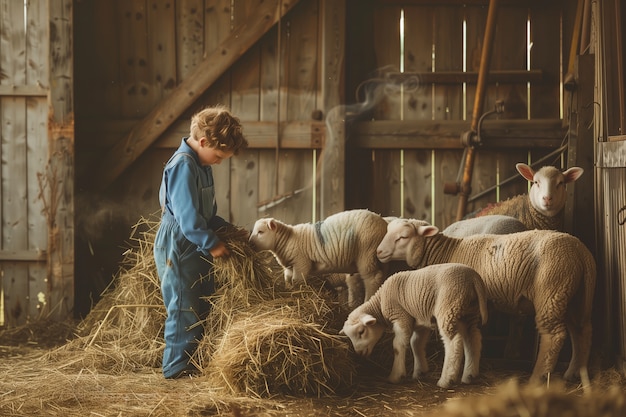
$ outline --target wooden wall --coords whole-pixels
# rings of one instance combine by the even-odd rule
[[[75,7],[76,186],[77,224],[76,240],[77,294],[97,296],[98,289],[116,268],[132,225],[140,218],[158,211],[157,195],[162,166],[187,133],[190,114],[208,104],[225,103],[241,118],[251,145],[248,150],[216,167],[219,214],[236,224],[250,229],[257,218],[271,215],[289,223],[316,221],[341,209],[364,207],[388,215],[423,218],[443,228],[454,220],[458,197],[443,193],[443,183],[456,181],[462,157],[459,135],[468,128],[474,104],[475,84],[489,1],[424,1],[324,0],[274,1],[277,10],[289,3],[289,11],[195,100],[139,158],[103,192],[93,185],[104,168],[97,164],[116,145],[127,142],[132,129],[201,67],[213,68],[207,60],[239,25],[248,22],[262,1],[198,0],[80,0]],[[515,162],[535,162],[559,146],[563,135],[560,82],[569,47],[572,14],[565,1],[505,1],[500,8],[490,69],[501,74],[489,83],[483,111],[493,110],[496,100],[505,100],[506,114],[488,117],[484,133],[490,142],[478,151],[472,183],[474,194],[516,175]],[[471,199],[468,210],[526,191],[528,183],[516,179],[479,198]],[[404,49],[400,48],[400,16],[404,16]],[[451,74],[467,73],[463,83],[445,77]],[[544,163],[562,165],[560,156],[553,156]],[[321,200],[337,198],[330,206]]]
[[[0,326],[14,326],[40,318],[66,319],[73,306],[73,262],[73,148],[72,53],[71,46],[72,12],[71,1],[58,0],[26,2],[11,0],[0,0],[0,7],[0,219]]]

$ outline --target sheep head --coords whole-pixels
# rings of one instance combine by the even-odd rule
[[[528,194],[532,206],[541,213],[550,217],[556,216],[564,207],[567,199],[566,184],[576,181],[585,171],[579,167],[572,167],[563,172],[552,166],[544,166],[535,172],[530,166],[522,163],[517,163],[516,168],[523,177],[532,183]]]
[[[265,219],[260,219],[255,222],[253,229],[249,238],[249,242],[257,251],[268,250],[274,250],[276,246],[277,231],[281,224],[278,220],[271,218],[263,218]]]
[[[344,334],[349,337],[356,353],[361,356],[366,357],[370,356],[376,344],[381,338],[384,333],[386,326],[382,323],[378,323],[376,318],[369,314],[353,311],[345,322],[340,334]]]
[[[436,235],[439,231],[437,227],[430,224],[424,221],[412,219],[399,219],[391,220],[388,225],[386,234],[377,248],[377,257],[381,262],[386,263],[393,261],[406,261],[409,266],[413,268],[417,266],[421,257],[424,252],[424,238]]]

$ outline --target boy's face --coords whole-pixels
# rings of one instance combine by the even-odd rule
[[[198,156],[201,164],[205,166],[209,165],[220,164],[224,160],[232,157],[234,153],[230,151],[225,151],[218,148],[212,147],[209,146],[209,141],[205,138],[200,138],[200,146],[198,152]]]

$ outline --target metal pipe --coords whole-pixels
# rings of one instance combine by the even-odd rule
[[[486,88],[486,84],[492,52],[498,6],[498,0],[490,0],[485,31],[477,84],[475,100],[471,125],[472,131],[476,131],[478,127],[478,122],[482,113]],[[461,220],[464,216],[466,212],[467,202],[468,197],[471,191],[471,184],[473,167],[475,156],[475,147],[469,146],[465,155],[462,181],[460,187],[460,192],[457,210],[456,220]]]

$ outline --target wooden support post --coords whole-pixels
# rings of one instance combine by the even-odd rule
[[[582,55],[577,57],[574,70],[575,85],[573,105],[570,114],[567,167],[578,166],[583,168],[586,172],[577,181],[567,186],[568,198],[565,213],[565,230],[581,239],[593,253],[595,249],[595,240],[594,223],[580,220],[594,218],[594,148],[595,142],[593,137],[595,60],[594,55]]]
[[[320,5],[321,25],[321,37],[320,43],[322,47],[321,76],[321,92],[322,96],[320,101],[323,105],[326,124],[326,131],[325,144],[322,151],[319,177],[320,181],[320,209],[319,218],[322,219],[345,209],[345,138],[346,140],[343,73],[344,69],[345,19],[346,9],[345,0],[323,0]]]
[[[73,73],[73,0],[48,0],[49,28],[52,33],[48,34],[49,44],[49,110],[48,133],[49,146],[48,157],[48,168],[45,176],[48,188],[41,193],[47,192],[48,204],[47,214],[48,219],[48,272],[47,277],[48,291],[46,305],[50,316],[60,320],[67,318],[74,305],[74,140]]]

